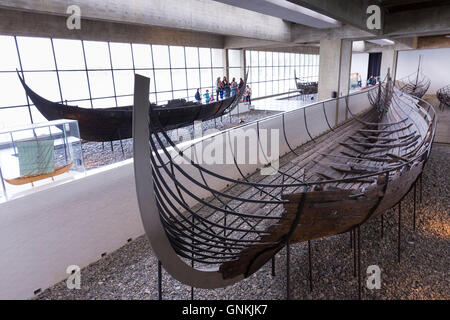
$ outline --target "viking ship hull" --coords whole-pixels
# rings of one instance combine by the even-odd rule
[[[297,90],[299,90],[301,94],[309,95],[310,94],[317,94],[318,92],[318,82],[301,82],[301,80],[296,76],[296,72],[294,69],[294,74],[296,85]]]
[[[284,114],[274,116],[266,121],[278,127],[283,136],[279,139],[288,149],[285,162],[281,162],[274,177],[252,180],[245,174],[249,169],[235,164],[238,175],[225,166],[221,170],[191,162],[192,171],[178,165],[158,135],[135,135],[135,174],[142,219],[153,249],[167,271],[180,281],[200,288],[213,288],[226,286],[249,276],[258,270],[286,245],[308,241],[351,231],[395,206],[406,195],[420,175],[429,156],[436,126],[434,107],[395,89],[389,75],[387,83],[342,99],[326,101]],[[310,138],[306,144],[298,143],[292,141],[303,137],[291,135],[287,129],[288,115],[300,115],[289,128]],[[135,112],[136,130],[147,125],[158,126],[150,119],[141,119],[142,111],[137,104]],[[331,127],[328,112],[335,116],[336,104],[347,119]],[[184,155],[165,132],[160,131],[177,155]],[[326,126],[317,122],[320,116],[330,129],[323,133],[315,127]],[[155,204],[148,201],[148,190],[154,190]],[[299,118],[304,120],[304,128],[300,130]],[[147,170],[150,162],[154,170]],[[313,124],[308,124],[307,114]],[[156,152],[159,147],[163,152]]]
[[[49,101],[37,94],[28,86],[20,75],[18,76],[28,96],[43,116],[49,121],[63,119],[78,120],[81,138],[87,141],[104,142],[132,138],[132,106],[100,109],[90,109],[66,105]],[[165,130],[170,130],[186,126],[198,121],[204,121],[213,119],[224,115],[232,110],[240,100],[242,95],[238,95],[227,99],[204,105],[192,102],[179,106],[161,106],[151,105],[151,117],[158,117]]]
[[[20,177],[13,179],[4,179],[6,182],[12,185],[17,186],[26,184],[31,183],[49,178],[52,178],[63,174],[69,172],[73,165],[73,162],[72,162],[68,164],[57,168],[53,172],[46,174],[27,175],[27,176]]]

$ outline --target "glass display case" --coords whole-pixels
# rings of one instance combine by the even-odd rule
[[[0,177],[1,183],[0,202],[33,192],[50,185],[63,182],[85,173],[80,135],[77,121],[71,120],[54,121],[4,129],[0,129]]]

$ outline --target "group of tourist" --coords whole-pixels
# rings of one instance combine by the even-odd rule
[[[228,81],[226,76],[224,76],[222,81],[219,76],[216,82],[216,96],[212,95],[207,89],[205,94],[203,94],[206,104],[217,101],[229,98],[238,94],[243,90],[245,90],[244,95],[243,93],[243,98],[247,103],[251,104],[251,96],[252,92],[250,86],[248,85],[244,89],[245,82],[241,77],[238,85],[234,77],[231,82]],[[196,101],[200,104],[202,100],[202,96],[198,88],[195,97]]]

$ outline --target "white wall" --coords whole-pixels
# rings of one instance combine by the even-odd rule
[[[365,85],[367,79],[367,75],[369,59],[369,54],[367,53],[354,53],[352,54],[351,73],[359,73],[361,76],[362,82],[362,86],[366,86]]]
[[[423,60],[422,69],[423,73],[431,79],[431,85],[428,93],[433,94],[440,88],[450,84],[450,48],[443,48],[441,49],[426,49],[422,50],[400,51],[398,55],[397,74],[396,79],[400,79],[411,74],[417,70],[419,58],[419,55],[423,55]]]

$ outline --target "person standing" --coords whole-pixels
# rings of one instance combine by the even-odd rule
[[[230,91],[231,93],[230,85],[226,77],[227,76],[224,76],[223,85],[224,97],[225,99],[230,97]]]
[[[245,93],[246,101],[249,104],[247,105],[251,105],[251,99],[252,91],[249,85],[248,86],[247,84]]]
[[[240,80],[238,88],[238,92],[240,93],[244,86],[244,81],[241,77]]]
[[[204,95],[205,99],[205,103],[208,104],[210,101],[210,95],[209,90],[206,90],[206,93]]]
[[[218,77],[216,83],[216,100],[219,101],[219,96],[220,94],[220,98],[223,99],[223,85],[220,77]]]
[[[197,103],[201,104],[201,97],[200,90],[198,87],[196,94],[195,93],[195,98],[197,102]]]
[[[238,88],[238,85],[235,78],[233,78],[231,84],[232,97],[233,96],[235,96],[237,92]]]

